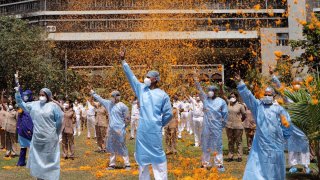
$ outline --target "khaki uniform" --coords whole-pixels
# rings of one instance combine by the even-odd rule
[[[5,148],[5,131],[3,127],[2,126],[2,125],[5,120],[5,113],[7,113],[3,110],[1,110],[0,113],[0,149],[1,149]]]
[[[178,130],[178,111],[177,109],[173,109],[173,118],[165,128],[165,132],[166,136],[165,136],[167,148],[167,153],[175,153],[177,152],[176,147],[177,136]]]
[[[245,129],[246,137],[247,141],[248,151],[248,153],[251,149],[252,144],[255,132],[256,125],[251,112],[252,111],[248,110],[246,112],[246,118],[243,123],[243,125]]]
[[[76,122],[75,118],[75,114],[73,110],[71,109],[70,109],[64,113],[64,118],[62,126],[62,141],[63,157],[68,157],[68,153],[68,149],[70,149],[70,155],[69,157],[74,157],[74,135],[73,137],[74,129],[74,125]]]
[[[96,109],[96,125],[95,125],[97,137],[97,143],[100,150],[105,150],[106,148],[105,142],[106,138],[107,131],[109,123],[108,115],[106,109],[102,106],[100,106],[100,107]]]
[[[229,151],[228,158],[233,158],[235,151],[236,148],[237,150],[237,158],[242,158],[243,153],[242,140],[243,129],[244,129],[242,122],[242,117],[247,115],[246,114],[245,109],[243,105],[237,102],[233,105],[232,106],[229,102],[228,109],[229,112],[228,121],[226,125],[226,131],[228,139],[228,147]]]
[[[15,144],[17,141],[16,133],[17,115],[17,111],[13,110],[9,112],[3,112],[5,113],[4,117],[5,117],[2,123],[2,128],[4,129],[5,133],[5,147],[7,150],[6,154],[8,157],[11,153],[11,155],[16,155],[16,149]]]

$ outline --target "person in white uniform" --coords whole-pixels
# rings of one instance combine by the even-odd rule
[[[76,125],[74,127],[74,137],[77,133],[79,137],[81,134],[81,114],[82,108],[80,104],[79,105],[78,100],[75,100],[73,107],[74,113],[75,111],[76,119]]]
[[[203,104],[199,97],[194,98],[190,97],[189,97],[192,103],[193,109],[193,116],[192,116],[194,128],[194,129],[195,147],[199,147],[201,144],[201,135],[203,123],[203,119],[204,115],[203,110]]]
[[[95,108],[93,104],[94,103],[92,99],[88,101],[87,102],[87,128],[88,132],[87,137],[89,139],[91,138],[91,134],[90,130],[93,130],[94,134],[94,138],[96,138],[95,121]]]
[[[135,131],[137,130],[139,117],[139,110],[137,98],[135,96],[135,98],[132,104],[131,116],[130,129],[130,136],[131,134],[130,140],[134,139],[135,137]]]

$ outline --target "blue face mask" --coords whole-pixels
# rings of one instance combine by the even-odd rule
[[[273,104],[273,96],[264,96],[261,100],[264,104],[269,105]]]

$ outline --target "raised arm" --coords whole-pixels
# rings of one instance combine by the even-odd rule
[[[19,87],[15,87],[16,92],[15,95],[16,102],[18,105],[18,107],[22,108],[22,110],[29,113],[31,109],[30,108],[27,104],[28,103],[25,103],[22,99],[21,95],[19,91]]]
[[[3,108],[4,111],[7,111],[7,109],[4,102],[4,95],[6,91],[4,89],[1,93],[1,104]]]
[[[125,74],[134,92],[139,99],[139,97],[141,89],[141,84],[132,71],[128,64],[126,63],[125,58],[126,53],[125,49],[122,49],[120,52],[120,60],[122,64]]]
[[[245,83],[241,80],[241,78],[239,74],[236,74],[235,77],[235,79],[238,83],[237,88],[240,95],[243,100],[249,109],[250,109],[254,116],[253,116],[255,120],[257,108],[259,104],[259,100],[257,100],[250,90],[246,87]]]
[[[110,106],[111,102],[110,100],[103,99],[102,97],[97,94],[92,90],[91,89],[90,93],[94,98],[96,100],[105,107],[108,108]]]
[[[270,65],[269,68],[269,73],[272,77],[271,81],[276,84],[276,87],[279,88],[281,87],[281,83],[279,79],[275,74],[274,76],[274,71],[272,67]]]
[[[163,100],[162,109],[162,125],[163,127],[167,125],[169,123],[173,116],[171,103],[170,100],[169,96],[167,95],[166,94]]]
[[[194,72],[193,77],[195,84],[196,87],[199,92],[200,97],[201,101],[205,101],[203,100],[207,99],[207,95],[206,94],[203,90],[201,86],[198,78],[196,74],[196,72]]]

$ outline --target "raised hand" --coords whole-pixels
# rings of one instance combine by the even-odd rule
[[[195,68],[193,72],[192,75],[193,73],[193,78],[195,82],[198,82],[199,80],[197,73],[197,70]]]
[[[121,46],[119,54],[121,62],[123,60],[125,60],[126,50],[123,46],[122,48]]]
[[[238,81],[242,81],[241,80],[240,72],[237,73],[236,72],[234,76],[236,77],[234,77],[235,81],[240,82]]]
[[[274,71],[271,65],[267,66],[269,67],[269,74],[272,75],[273,75]]]

